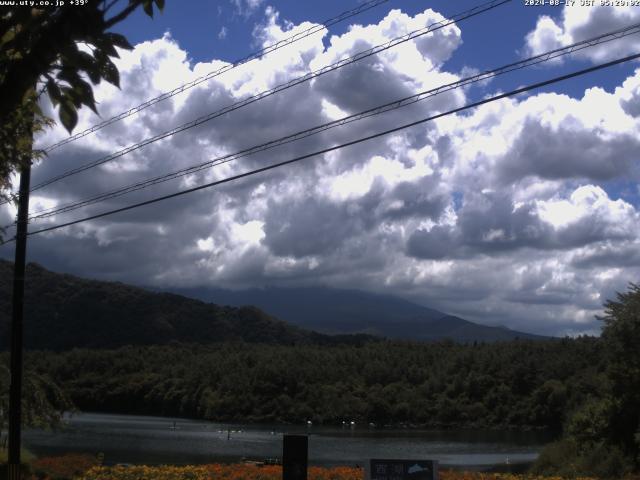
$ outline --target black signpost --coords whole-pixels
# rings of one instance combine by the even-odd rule
[[[366,480],[438,480],[438,462],[434,460],[417,460],[395,459],[371,459],[367,465]]]
[[[307,480],[308,452],[308,437],[305,435],[283,435],[283,453],[282,468],[283,480]]]

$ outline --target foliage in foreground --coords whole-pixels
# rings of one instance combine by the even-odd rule
[[[147,15],[152,16],[155,8],[160,11],[164,8],[164,0],[130,0],[117,13],[111,9],[119,2],[86,2],[80,7],[53,7],[54,2],[31,2],[30,9],[25,5],[3,8],[0,12],[0,128],[0,198],[8,197],[11,173],[25,166],[33,159],[42,156],[42,152],[32,152],[32,133],[52,125],[52,120],[44,115],[37,102],[40,96],[46,93],[54,107],[59,107],[59,120],[70,133],[78,122],[78,110],[84,105],[97,112],[92,86],[104,80],[119,87],[119,71],[111,59],[119,57],[116,48],[133,49],[125,37],[110,30],[141,6]],[[79,46],[89,47],[91,54]]]
[[[239,464],[234,465],[212,464],[211,465],[189,466],[162,466],[158,467],[142,466],[116,467],[97,467],[90,470],[81,477],[82,480],[130,480],[146,478],[158,480],[180,480],[184,479],[199,480],[211,479],[220,480],[282,480],[282,468],[278,466],[262,466]],[[343,467],[328,468],[316,467],[309,467],[308,474],[308,480],[362,480],[363,476],[362,469]]]
[[[32,479],[61,480],[73,479],[83,475],[98,464],[97,458],[91,455],[71,453],[55,457],[43,457],[32,461],[30,465],[31,472],[33,472]]]
[[[47,429],[59,426],[63,411],[67,411],[73,408],[71,401],[55,382],[46,374],[40,373],[27,368],[23,375],[22,416],[23,425],[29,427]],[[9,396],[10,374],[8,363],[8,358],[5,356],[0,359],[0,445],[4,445],[3,433],[8,429],[9,417]]]
[[[27,450],[21,448],[21,459],[24,464],[29,464],[36,458],[33,454]],[[8,452],[6,448],[0,447],[0,466],[7,463],[7,456]]]
[[[640,374],[640,286],[631,283],[626,293],[618,293],[616,299],[605,302],[605,316],[599,319],[604,322],[601,340],[605,363],[604,382],[592,391],[574,411],[570,412],[564,425],[563,439],[546,447],[534,467],[537,472],[552,472],[567,475],[576,475],[586,472],[605,478],[619,478],[631,471],[640,472]]]
[[[282,480],[282,466],[261,466],[253,464],[216,464],[184,466],[96,466],[97,459],[90,455],[72,453],[56,457],[46,457],[32,461],[30,468],[32,473],[25,478],[29,480],[201,480]],[[439,474],[441,480],[593,480],[597,477],[569,475],[563,476],[547,476],[535,474],[519,475],[504,473],[490,473],[441,470]],[[363,480],[365,471],[361,468],[345,467],[336,467],[328,468],[311,466],[308,470],[308,480]],[[640,480],[640,477],[627,476],[624,480]]]
[[[632,463],[619,447],[609,445],[602,443],[587,449],[580,447],[573,437],[567,437],[559,441],[550,444],[546,446],[533,466],[532,472],[539,475],[557,475],[564,478],[574,478],[587,475],[605,479],[618,479],[629,475],[633,468]]]
[[[164,466],[160,467],[137,466],[131,467],[97,467],[89,470],[80,480],[138,480],[143,479],[168,480],[282,480],[282,468],[278,466],[228,465],[214,464],[210,465],[179,467]],[[449,471],[440,471],[440,480],[563,480],[559,477],[545,477],[522,475]],[[329,468],[315,467],[309,467],[308,474],[308,480],[363,480],[364,472],[362,468],[342,467]],[[587,476],[579,480],[589,480]]]

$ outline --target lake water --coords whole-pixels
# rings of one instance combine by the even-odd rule
[[[271,457],[282,457],[282,433],[304,433],[309,435],[309,464],[314,465],[330,466],[341,465],[363,465],[367,458],[396,458],[435,459],[445,466],[483,469],[497,465],[528,463],[536,459],[543,444],[550,440],[549,435],[539,432],[506,431],[433,431],[402,429],[381,429],[357,426],[338,427],[225,424],[175,418],[87,413],[80,413],[66,419],[64,429],[53,432],[29,430],[24,433],[24,444],[37,455],[54,455],[69,452],[104,453],[106,464],[124,463],[139,464],[174,464],[179,465],[238,461],[244,458],[259,460]]]

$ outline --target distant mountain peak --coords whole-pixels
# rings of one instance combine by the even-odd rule
[[[460,342],[489,342],[519,338],[526,339],[546,338],[499,327],[481,325],[390,295],[351,289],[339,289],[327,286],[294,288],[267,287],[236,291],[215,288],[175,289],[168,291],[154,291],[121,283],[82,279],[72,275],[55,273],[38,264],[30,263],[27,268],[25,324],[26,344],[31,348],[60,350],[77,347],[110,348],[130,344],[140,345],[163,344],[171,342],[194,343],[208,343],[222,341],[240,341],[279,344],[308,343],[360,343],[372,340],[372,336],[419,341],[434,341],[449,339]],[[0,342],[7,347],[13,263],[0,260]],[[334,339],[327,335],[340,335]]]
[[[242,290],[229,290],[218,288],[197,288],[172,290],[201,300],[237,306],[252,304],[291,324],[329,334],[347,334],[364,333],[398,339],[433,341],[448,339],[463,342],[481,341],[486,342],[509,340],[516,338],[537,339],[548,338],[505,328],[482,325],[387,294],[382,294],[353,289],[339,289],[327,286],[286,288],[269,286]]]
[[[25,314],[25,346],[32,349],[63,350],[79,347],[88,348],[112,348],[128,345],[153,345],[173,343],[213,343],[227,341],[291,345],[301,344],[361,343],[372,339],[363,337],[343,337],[336,339],[290,325],[253,306],[223,307],[170,292],[155,292],[117,282],[107,282],[80,278],[73,275],[54,273],[37,264],[29,263],[26,271]],[[0,260],[0,346],[5,349],[8,345],[13,263]]]

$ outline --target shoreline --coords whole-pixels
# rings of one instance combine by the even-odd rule
[[[266,430],[275,425],[291,428],[296,431],[307,428],[336,429],[341,428],[347,430],[351,428],[358,431],[390,431],[441,432],[462,431],[471,433],[479,432],[514,433],[522,432],[531,433],[539,433],[549,437],[549,441],[553,441],[558,436],[546,428],[537,426],[517,425],[494,425],[490,426],[446,424],[419,424],[409,423],[387,424],[382,425],[364,422],[356,422],[352,427],[350,420],[342,423],[313,423],[309,424],[280,421],[256,421],[248,419],[216,420],[194,417],[184,417],[169,415],[135,413],[130,413],[119,411],[78,411],[74,412],[63,412],[63,422],[75,416],[92,415],[99,415],[148,418],[152,419],[165,420],[169,423],[175,422],[204,423],[215,425],[233,425],[250,426],[258,430]]]
[[[244,459],[260,461],[282,456],[282,434],[309,434],[309,464],[326,467],[363,465],[368,458],[417,458],[438,460],[443,467],[457,470],[490,471],[513,471],[534,462],[545,442],[535,441],[536,436],[529,433],[455,430],[446,431],[399,429],[370,429],[365,426],[346,427],[271,425],[229,425],[174,418],[87,413],[75,415],[69,419],[66,428],[53,432],[30,430],[25,432],[25,446],[40,456],[58,455],[72,451],[95,455],[101,452],[105,455],[105,464],[123,463],[157,465],[170,463],[177,465],[219,463],[237,463]]]

